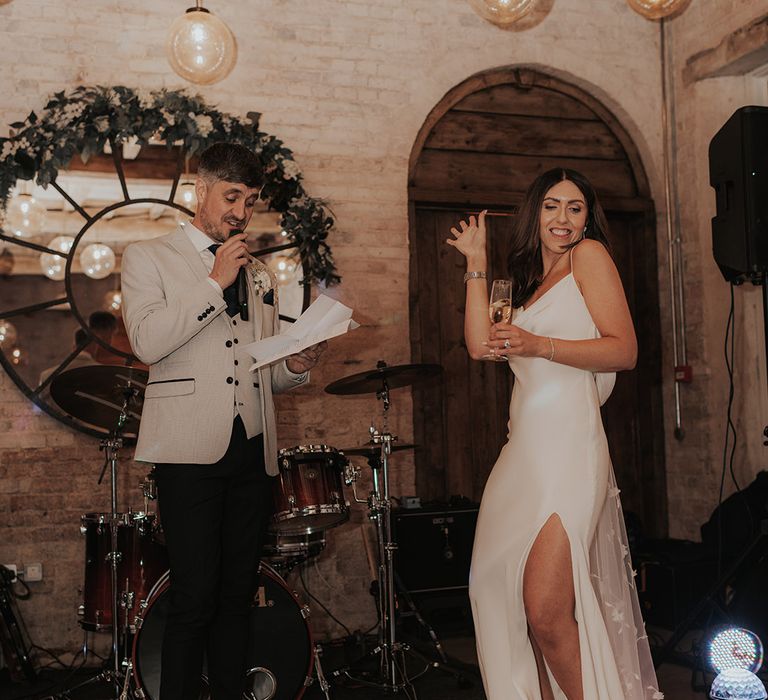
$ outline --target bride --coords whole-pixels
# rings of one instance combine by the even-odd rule
[[[475,360],[489,354],[505,357],[516,377],[511,399],[508,437],[486,484],[478,520],[471,567],[470,592],[481,672],[488,700],[658,700],[664,696],[658,689],[639,607],[618,494],[599,409],[610,393],[617,372],[634,368],[638,345],[621,281],[608,249],[606,219],[589,181],[575,170],[557,169],[542,174],[530,186],[515,223],[509,259],[512,323],[490,323],[487,276],[485,212],[461,222],[447,242],[467,258],[465,336],[468,351]]]

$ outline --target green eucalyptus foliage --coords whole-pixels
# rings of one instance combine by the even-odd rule
[[[25,121],[12,123],[10,137],[0,137],[0,214],[5,209],[10,193],[18,180],[34,180],[44,188],[55,180],[59,171],[66,169],[73,158],[78,156],[85,164],[93,155],[103,153],[106,143],[114,149],[130,138],[142,146],[159,141],[169,147],[182,146],[187,157],[196,155],[214,143],[222,141],[240,143],[255,152],[262,163],[265,183],[260,197],[283,216],[281,223],[291,242],[298,247],[305,271],[304,283],[320,282],[330,286],[340,281],[326,238],[334,223],[323,201],[308,196],[302,184],[302,175],[291,151],[278,139],[259,130],[260,113],[249,112],[243,120],[208,106],[200,96],[165,89],[150,91],[135,90],[124,86],[79,86],[71,90],[54,93],[39,115],[32,111]]]

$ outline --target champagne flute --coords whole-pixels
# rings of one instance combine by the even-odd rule
[[[504,279],[494,279],[492,286],[489,307],[489,317],[492,324],[503,322],[504,323],[510,323],[512,313],[511,294],[511,281]],[[493,361],[507,362],[507,357],[492,354],[486,354],[481,359]]]

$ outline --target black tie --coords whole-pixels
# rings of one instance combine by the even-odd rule
[[[223,290],[223,295],[227,305],[226,312],[232,318],[240,312],[240,307],[237,296],[237,277],[234,282]],[[215,255],[221,244],[213,244],[208,247],[209,251]]]

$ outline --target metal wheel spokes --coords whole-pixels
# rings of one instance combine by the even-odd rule
[[[192,218],[194,213],[176,200],[187,161],[183,147],[178,149],[167,195],[130,197],[134,184],[129,182],[131,164],[123,161],[121,144],[110,141],[113,168],[119,182],[120,198],[95,212],[60,180],[54,180],[51,185],[68,207],[83,219],[68,251],[57,250],[36,240],[12,236],[0,230],[0,249],[15,246],[26,254],[20,257],[29,268],[24,272],[0,277],[0,322],[6,320],[17,326],[18,340],[16,346],[0,342],[0,363],[22,393],[44,411],[67,425],[92,436],[103,437],[107,431],[85,424],[62,411],[49,396],[51,383],[67,371],[88,363],[89,351],[108,357],[111,364],[136,365],[138,361],[130,350],[126,335],[124,346],[115,345],[96,334],[89,326],[89,316],[97,299],[104,295],[92,292],[102,280],[92,280],[76,273],[81,245],[100,222],[111,219],[119,210],[133,205],[170,207]],[[63,261],[64,281],[52,282],[33,268],[29,252],[59,256]],[[298,248],[294,243],[267,246],[251,253],[256,257],[268,259],[275,254]],[[300,310],[305,310],[311,301],[311,288],[306,284],[300,296]],[[290,322],[295,321],[295,314],[281,314],[279,319]],[[72,342],[77,330],[82,331],[79,341]],[[103,157],[96,170],[108,161]],[[299,301],[297,297],[294,308],[298,311]],[[303,262],[300,271],[307,274]]]

